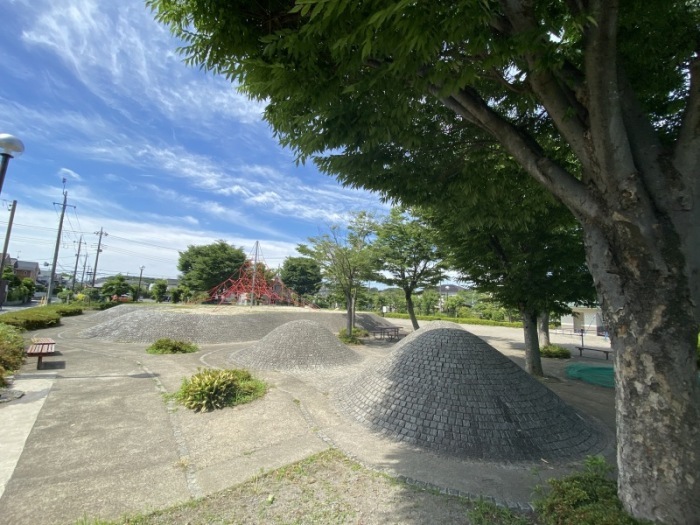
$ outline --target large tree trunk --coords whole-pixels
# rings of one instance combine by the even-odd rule
[[[595,279],[615,355],[618,479],[618,493],[625,507],[632,515],[664,523],[683,524],[700,523],[700,388],[698,384],[695,351],[698,333],[698,323],[694,316],[690,287],[679,237],[666,221],[660,221],[646,239],[626,222],[620,221],[607,233],[590,226],[585,229],[589,266]]]
[[[521,308],[524,332],[525,344],[525,357],[526,371],[531,375],[540,377],[544,375],[541,362],[539,346],[539,342],[537,328],[537,313],[527,308]]]
[[[538,329],[539,343],[541,347],[545,347],[550,345],[549,320],[549,312],[543,312],[539,314],[537,321],[538,325]]]
[[[415,315],[413,302],[412,297],[411,290],[408,289],[404,289],[405,297],[406,301],[407,311],[409,315],[414,330],[419,330],[419,325]]]

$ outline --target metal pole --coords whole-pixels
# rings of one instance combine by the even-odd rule
[[[2,158],[0,162],[0,193],[1,193],[3,185],[9,162],[9,160],[13,157],[7,153],[1,153]]]
[[[97,270],[97,266],[100,252],[101,252],[101,243],[103,235],[107,235],[107,233],[103,232],[103,228],[101,227],[100,231],[94,233],[99,235],[99,237],[97,250],[93,272],[92,282],[91,287],[94,288],[95,286],[95,282]]]
[[[259,245],[257,240],[255,244],[255,249],[253,269],[252,287],[251,292],[251,308],[254,303],[255,293],[256,275],[257,271],[258,251],[258,247]]]
[[[64,197],[60,219],[52,266],[51,275],[50,275],[47,293],[47,300],[46,304],[51,304],[51,297],[53,289],[53,280],[56,272],[57,262],[61,239],[63,222],[64,218],[67,201],[67,191],[64,190]]]
[[[11,211],[7,229],[6,236],[4,243],[2,255],[2,259],[0,262],[0,279],[2,278],[2,274],[4,269],[5,261],[7,254],[9,243],[13,222],[14,217],[16,209],[17,201],[13,200],[11,207]]]
[[[141,286],[143,271],[145,267],[146,266],[140,266],[140,273],[139,278],[137,295],[136,299],[137,301],[140,297],[141,293]]]
[[[73,276],[72,291],[75,291],[77,275],[77,271],[78,267],[81,248],[83,236],[81,234],[79,242],[78,250],[76,256],[76,261],[74,269]]]

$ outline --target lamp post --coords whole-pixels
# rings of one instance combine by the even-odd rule
[[[140,266],[140,273],[139,278],[137,295],[136,299],[137,301],[140,297],[141,293],[141,286],[143,271],[145,267],[146,266]]]
[[[0,191],[1,193],[9,161],[10,159],[21,155],[24,151],[24,145],[20,139],[8,134],[0,134],[0,154],[1,158],[0,165]]]

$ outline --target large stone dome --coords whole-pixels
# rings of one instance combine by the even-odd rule
[[[453,323],[441,323],[417,331],[396,345],[388,359],[376,369],[356,378],[340,391],[338,401],[342,410],[365,425],[394,439],[413,444],[441,453],[486,460],[547,460],[577,457],[602,449],[601,435],[594,428],[551,391],[487,343]]]

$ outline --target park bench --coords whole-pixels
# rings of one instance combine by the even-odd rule
[[[386,339],[390,340],[398,339],[400,335],[400,327],[378,327],[371,332],[375,339]]]
[[[32,338],[31,344],[26,351],[27,356],[30,357],[34,356],[38,358],[37,365],[37,369],[41,369],[42,361],[42,357],[52,355],[56,353],[54,340],[50,338]]]
[[[613,350],[607,349],[609,350],[604,349],[594,348],[582,346],[578,346],[574,347],[579,351],[581,357],[584,350],[589,351],[594,351],[604,353],[605,355],[606,360],[608,360],[611,353],[613,353]]]

